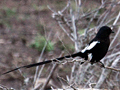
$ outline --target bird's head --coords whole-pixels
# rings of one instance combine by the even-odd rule
[[[110,34],[113,33],[114,33],[111,29],[110,27],[106,26],[102,26],[99,30],[96,36],[98,38],[104,38],[102,39],[107,38],[109,38]]]

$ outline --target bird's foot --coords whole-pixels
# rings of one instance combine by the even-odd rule
[[[104,68],[105,68],[104,64],[102,64],[101,67]]]
[[[79,63],[81,64],[85,63],[83,62]]]
[[[105,68],[104,64],[100,61],[99,63],[100,63],[102,68]]]
[[[92,66],[94,63],[94,62],[90,62]]]

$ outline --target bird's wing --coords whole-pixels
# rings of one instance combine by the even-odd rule
[[[91,43],[84,48],[81,52],[83,53],[92,49],[99,43],[101,42],[98,41],[92,41]]]

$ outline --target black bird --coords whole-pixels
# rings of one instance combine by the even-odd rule
[[[3,75],[19,69],[22,68],[29,68],[40,65],[46,64],[48,63],[60,61],[66,58],[70,58],[73,57],[71,58],[78,57],[76,56],[86,59],[84,60],[88,60],[89,59],[91,64],[93,64],[97,62],[100,62],[104,68],[104,64],[101,62],[100,61],[106,54],[108,50],[110,44],[110,40],[109,37],[112,32],[113,34],[113,32],[110,27],[106,26],[102,26],[104,27],[101,27],[94,39],[90,41],[90,43],[80,52],[78,52],[74,54],[61,57],[54,59],[49,60],[37,63],[27,65],[16,68],[12,70],[6,72],[1,75]]]

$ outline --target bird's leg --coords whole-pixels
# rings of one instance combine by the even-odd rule
[[[91,65],[92,65],[96,62],[93,60],[94,59],[90,60]]]
[[[90,62],[92,66],[94,63],[94,62]]]
[[[101,67],[105,68],[104,64],[100,61],[99,62],[101,65]]]
[[[85,63],[83,62],[79,63],[81,64]]]
[[[86,60],[87,62],[88,57],[86,55],[84,59],[85,61],[83,61],[79,64],[84,64],[85,63]]]

